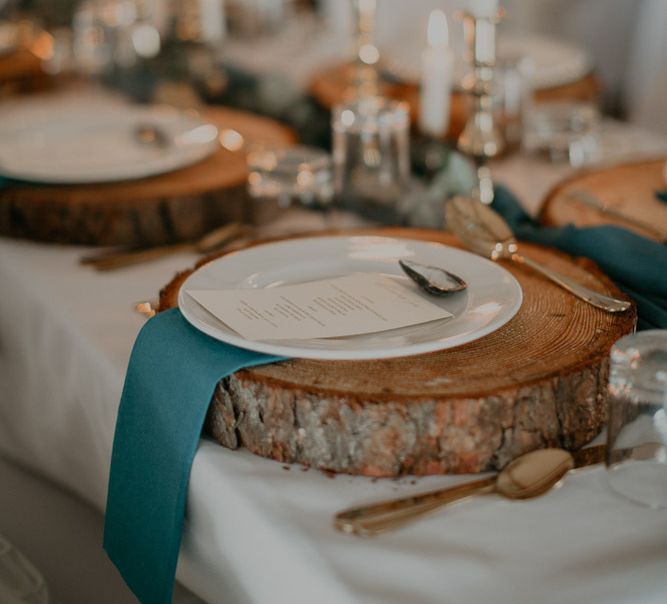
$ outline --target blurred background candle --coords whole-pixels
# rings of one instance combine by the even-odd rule
[[[433,10],[429,17],[427,32],[428,45],[422,56],[422,73],[420,103],[419,122],[421,131],[429,136],[440,137],[445,134],[449,121],[452,72],[454,58],[448,44],[448,28],[446,14],[440,10]]]

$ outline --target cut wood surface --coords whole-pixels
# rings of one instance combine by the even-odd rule
[[[317,73],[311,84],[311,92],[321,105],[329,109],[342,102],[349,100],[353,97],[354,66],[350,64],[337,64]],[[593,102],[597,100],[600,93],[599,81],[592,73],[579,80],[560,86],[536,90],[534,96],[535,102],[564,101],[578,101]],[[419,104],[419,86],[412,83],[397,83],[380,80],[380,93],[391,98],[407,102],[413,122],[417,120]],[[445,138],[456,139],[466,123],[468,102],[465,93],[455,91],[451,96],[449,128]]]
[[[607,314],[584,303],[525,268],[505,265],[519,281],[525,294],[521,310],[507,325],[480,340],[451,349],[422,355],[375,361],[337,361],[295,360],[239,371],[219,383],[208,415],[207,429],[219,443],[230,448],[245,447],[257,454],[284,462],[295,462],[329,471],[376,476],[480,472],[499,468],[522,452],[554,445],[576,450],[599,433],[606,417],[607,356],[614,341],[632,331],[636,316],[634,309],[622,315]],[[624,296],[589,260],[576,260],[547,248],[524,244],[524,253],[594,289],[620,298]],[[428,240],[458,246],[457,240],[447,233],[418,229],[373,229],[340,234],[370,234]],[[175,306],[180,286],[192,270],[177,275],[161,292],[160,311]],[[201,265],[220,255],[202,259]]]
[[[656,196],[657,191],[667,191],[667,158],[660,158],[655,160],[639,162],[583,171],[561,183],[547,195],[541,210],[541,221],[545,224],[559,226],[571,223],[577,226],[594,226],[602,224],[615,224],[629,229],[649,238],[658,239],[667,237],[667,202],[659,200]],[[590,194],[610,210],[621,213],[635,220],[646,224],[648,228],[643,228],[621,218],[591,207],[572,197],[572,192],[582,191]]]
[[[27,92],[46,89],[52,83],[50,78],[42,68],[42,61],[35,55],[27,49],[22,48],[0,56],[0,91],[4,95],[19,92]]]
[[[259,143],[287,147],[295,142],[292,131],[272,120],[239,111],[218,107],[205,109],[204,117],[217,125],[221,131],[232,128],[243,136],[246,145],[242,150],[230,151],[222,147],[206,160],[180,170],[145,179],[112,183],[56,186],[23,184],[0,189],[0,234],[51,242],[94,245],[153,245],[194,239],[216,226],[232,220],[242,220],[247,209],[246,181],[247,175],[245,152],[249,146]]]

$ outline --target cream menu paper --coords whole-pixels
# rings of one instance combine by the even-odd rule
[[[451,313],[430,301],[413,286],[380,274],[370,273],[359,273],[343,277],[264,289],[220,290],[187,290],[190,296],[230,328],[247,340],[303,339],[338,337],[377,332],[452,317]]]

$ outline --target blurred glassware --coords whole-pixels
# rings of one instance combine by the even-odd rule
[[[2,20],[0,23],[0,56],[13,52],[17,48],[18,42],[18,29],[15,23],[11,21],[6,21]]]
[[[341,206],[350,209],[370,218],[382,222],[396,222],[398,203],[408,186],[410,177],[409,110],[405,103],[379,97],[361,98],[361,99],[335,107],[332,116],[334,177],[336,194]]]
[[[305,146],[295,146],[287,148],[256,148],[249,151],[247,159],[249,173],[248,180],[248,189],[251,197],[260,200],[275,200],[280,207],[285,208],[296,202],[306,207],[317,208],[329,208],[334,196],[332,160],[329,154],[319,149]]]
[[[154,98],[184,107],[202,104],[201,98],[221,94],[227,83],[226,75],[221,65],[222,52],[227,34],[224,0],[161,0],[165,3],[163,12],[158,11],[156,27],[161,34],[161,49],[160,54],[148,62],[145,70],[146,74],[157,80]]]
[[[53,603],[46,583],[40,572],[26,559],[24,555],[9,542],[0,535],[0,601],[4,604],[46,604]]]
[[[533,68],[533,63],[529,58],[520,56],[518,57],[506,57],[497,59],[494,71],[495,81],[494,102],[495,108],[494,117],[505,143],[505,152],[512,152],[520,150],[525,117],[530,113],[533,107],[532,95],[533,91],[531,83]]]
[[[297,0],[226,0],[227,19],[230,35],[237,35],[241,37],[255,37],[273,34],[285,26],[294,15],[296,10]]]
[[[74,70],[87,77],[99,78],[109,85],[120,88],[140,100],[161,100],[161,85],[167,82],[171,96],[176,82],[188,90],[182,96],[185,100],[180,106],[200,105],[200,94],[218,94],[225,88],[226,80],[220,64],[221,53],[226,35],[225,0],[85,0],[76,7],[72,21],[71,46],[71,63]],[[46,67],[53,72],[60,68],[61,57],[66,55],[66,36],[62,32],[58,38],[54,33],[54,46],[53,59]]]
[[[597,160],[600,154],[601,116],[594,104],[574,102],[535,103],[525,114],[522,142],[522,146],[527,152],[543,154],[552,161],[565,161],[575,167],[582,166]]]
[[[352,0],[354,29],[355,57],[355,65],[354,92],[356,97],[361,98],[374,97],[378,92],[378,81],[377,64],[379,60],[379,52],[375,42],[376,0]]]
[[[622,338],[612,347],[610,359],[609,400],[609,417],[607,439],[607,476],[610,487],[617,493],[635,502],[654,508],[667,507],[667,330],[648,330]]]

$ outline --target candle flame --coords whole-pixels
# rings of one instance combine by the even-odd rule
[[[448,46],[448,24],[446,14],[441,10],[437,9],[432,11],[431,11],[428,22],[427,33],[427,40],[430,47]]]

